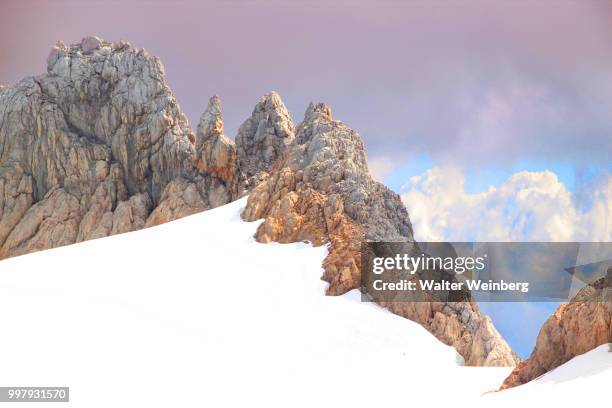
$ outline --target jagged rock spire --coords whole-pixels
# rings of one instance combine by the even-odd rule
[[[323,102],[315,103],[311,102],[305,112],[304,119],[298,126],[296,130],[296,144],[312,147],[305,148],[302,156],[293,156],[297,159],[308,162],[310,167],[319,174],[334,175],[333,179],[337,181],[344,180],[370,179],[364,144],[360,135],[355,130],[350,128],[340,121],[333,121],[330,106]],[[305,175],[310,178],[310,171]]]
[[[220,97],[216,95],[210,98],[207,108],[201,116],[197,131],[197,139],[196,143],[197,157],[196,166],[202,172],[217,177],[227,183],[231,183],[236,177],[236,145],[224,133],[221,103]]]
[[[332,116],[331,107],[325,103],[321,102],[315,104],[311,101],[306,111],[304,120],[305,122],[315,120],[319,118],[327,119],[328,120],[332,120]]]
[[[262,97],[255,107],[250,117],[240,126],[236,139],[239,166],[246,176],[250,187],[256,185],[270,170],[278,158],[283,154],[294,139],[294,125],[291,117],[277,92],[272,91]]]
[[[219,96],[215,95],[210,98],[210,99],[205,112],[201,115],[197,130],[197,146],[199,147],[203,141],[207,140],[213,137],[218,137],[224,134],[224,128],[222,115],[221,100]]]

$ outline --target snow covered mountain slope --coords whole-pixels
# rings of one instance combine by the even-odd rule
[[[229,406],[408,406],[417,400],[431,407],[468,402],[496,405],[517,395],[548,392],[546,378],[560,372],[572,378],[574,360],[532,385],[482,397],[483,393],[497,388],[509,372],[509,368],[476,368],[457,365],[457,352],[437,340],[422,327],[372,304],[361,303],[355,290],[341,297],[323,297],[326,284],[319,279],[327,249],[303,244],[259,244],[252,238],[259,222],[241,222],[239,215],[245,199],[156,227],[0,261],[0,316],[4,329],[0,341],[0,386],[70,386],[71,407]],[[611,380],[612,353],[592,356],[606,368],[571,384],[590,383],[592,378]],[[579,370],[576,375],[590,374]],[[590,363],[579,367],[590,369]]]
[[[605,406],[610,404],[610,393],[609,388],[612,381],[612,353],[610,348],[612,344],[604,344],[589,352],[578,356],[540,377],[526,384],[487,396],[483,400],[491,398],[491,402],[515,407],[520,403],[524,401],[547,403],[551,402],[558,406],[576,406],[581,403],[583,407],[588,403]]]

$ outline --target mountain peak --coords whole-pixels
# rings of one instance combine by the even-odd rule
[[[224,134],[221,101],[220,96],[214,95],[209,100],[206,110],[201,116],[197,131],[197,140],[196,144],[197,156],[196,166],[201,172],[215,176],[222,180],[228,185],[232,184],[232,190],[236,190],[238,186],[233,183],[237,180],[236,155],[236,148],[235,143]]]
[[[331,107],[325,103],[321,102],[315,104],[311,101],[305,113],[304,122],[312,121],[320,119],[332,121],[332,116]]]
[[[104,42],[103,40],[96,36],[88,36],[83,38],[80,44],[82,52],[85,53],[90,53],[95,50],[96,50],[102,46]]]
[[[205,112],[201,115],[197,130],[198,143],[211,137],[222,135],[224,131],[222,113],[221,100],[218,95],[215,95],[210,98]]]
[[[263,95],[260,99],[258,105],[262,105],[266,109],[274,109],[287,111],[287,110],[280,96],[277,92],[273,90]]]
[[[164,70],[159,59],[124,42],[112,43],[90,35],[76,44],[67,45],[60,41],[52,49],[47,60],[47,73],[25,79],[0,94],[0,104],[6,114],[0,134],[0,144],[6,147],[5,170],[0,171],[0,182],[12,191],[0,199],[0,257],[12,256],[142,228],[149,220],[152,210],[160,207],[165,197],[179,198],[165,206],[176,212],[158,211],[157,220],[168,220],[207,208],[206,187],[195,188],[196,181],[201,185],[212,184],[211,175],[198,173],[195,164],[195,137],[171,90],[166,84]]]
[[[269,172],[276,161],[293,141],[295,137],[295,128],[290,114],[278,94],[273,91],[261,97],[250,116],[240,127],[236,136],[239,166],[245,174],[248,180],[248,185],[252,187],[259,183]]]

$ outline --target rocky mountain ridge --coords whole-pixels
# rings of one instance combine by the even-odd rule
[[[310,241],[316,244],[330,243],[329,254],[325,260],[323,279],[329,283],[327,295],[340,295],[361,286],[361,244],[362,240],[393,242],[414,242],[412,227],[406,209],[398,195],[371,177],[368,168],[364,145],[358,133],[341,122],[333,119],[330,107],[322,103],[309,105],[303,120],[296,129],[296,141],[276,164],[271,174],[252,190],[242,215],[245,220],[264,219],[255,236],[261,242],[275,241],[280,242]],[[399,302],[379,303],[394,313],[420,323],[440,340],[456,349],[468,365],[514,366],[518,359],[487,317],[481,314],[475,301],[445,303],[444,302]]]
[[[274,92],[264,96],[240,130],[236,144],[224,135],[219,97],[213,97],[201,119],[195,135],[166,82],[164,69],[158,58],[125,42],[111,43],[95,37],[86,37],[79,43],[68,46],[60,42],[51,51],[47,61],[47,74],[30,77],[0,91],[2,123],[0,129],[0,258],[13,256],[134,230],[168,221],[227,203],[245,194],[253,183],[261,178],[292,138],[293,125],[280,98]]]
[[[159,59],[125,42],[111,43],[95,37],[86,37],[77,45],[58,44],[49,54],[46,74],[25,79],[0,92],[0,258],[8,257],[152,226],[224,204],[248,193],[249,199],[242,215],[245,220],[265,219],[255,237],[260,241],[294,242],[306,240],[318,245],[330,243],[322,278],[330,283],[326,294],[338,295],[360,286],[360,246],[362,239],[414,242],[409,216],[399,196],[370,177],[363,141],[355,130],[332,118],[331,108],[323,103],[309,105],[302,122],[296,126],[280,98],[274,91],[262,97],[238,132],[235,142],[224,134],[220,98],[212,97],[194,133],[165,80],[164,69]],[[474,301],[454,303],[394,303],[383,306],[397,314],[419,322],[444,343],[454,346],[469,365],[515,365],[517,358],[486,316],[482,315]]]

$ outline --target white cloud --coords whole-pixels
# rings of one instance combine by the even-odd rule
[[[555,173],[549,171],[537,172],[522,171],[514,174],[498,187],[490,187],[488,191],[472,195],[465,191],[465,176],[460,169],[435,167],[418,176],[412,177],[404,187],[402,198],[408,209],[417,240],[424,241],[612,241],[612,176],[590,193],[592,205],[585,211],[576,206],[573,195],[558,178]]]

